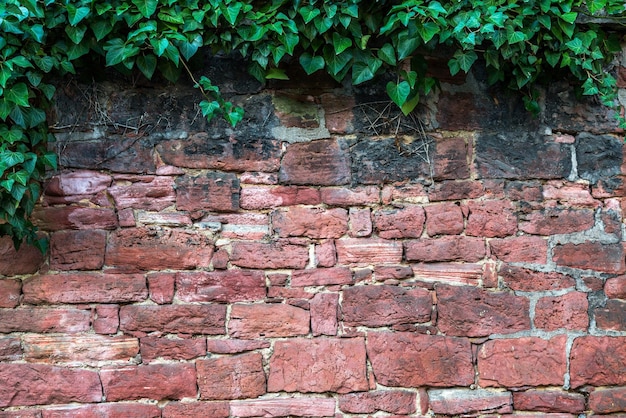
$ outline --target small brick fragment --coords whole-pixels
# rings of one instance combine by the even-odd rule
[[[119,307],[116,305],[107,305],[101,304],[96,307],[96,317],[93,322],[94,332],[98,334],[116,334],[119,327]]]
[[[478,412],[485,413],[489,412],[503,413],[512,412],[512,396],[511,392],[498,392],[481,389],[474,390],[468,389],[433,389],[428,391],[429,404],[432,410],[435,414],[458,415]]]
[[[349,235],[354,238],[371,236],[372,231],[372,227],[371,210],[368,208],[363,208],[363,209],[351,207],[349,211]]]
[[[9,236],[4,236],[0,238],[0,275],[9,276],[28,274],[32,274],[37,272],[44,261],[43,254],[36,247],[23,243],[18,251],[15,250],[13,242]],[[0,300],[2,299],[1,292],[0,293]]]
[[[338,319],[339,293],[319,293],[314,296],[310,302],[311,325],[313,336],[325,335],[333,336],[337,335]]]
[[[596,389],[589,394],[589,407],[594,413],[605,414],[620,412],[626,412],[626,388],[622,387],[615,388]]]
[[[147,275],[147,279],[149,291],[150,299],[157,304],[168,304],[173,301],[175,288],[175,273],[158,273],[152,273]]]
[[[469,214],[467,221],[466,234],[471,236],[486,237],[490,238],[497,237],[507,237],[515,234],[517,230],[517,218],[513,203],[506,201],[492,200],[494,201],[472,201],[468,202]]]
[[[573,413],[577,414],[582,413],[585,409],[585,398],[583,394],[577,393],[571,393],[559,390],[551,390],[532,389],[521,392],[514,392],[513,397],[513,403],[516,410],[520,410],[546,412],[558,412]]]
[[[424,209],[420,206],[412,205],[408,205],[403,208],[387,210],[382,210],[374,212],[374,225],[379,237],[385,239],[408,238],[419,238],[424,228],[425,216]]]
[[[464,218],[461,209],[457,204],[445,202],[424,207],[426,215],[426,219],[425,223],[427,234],[431,237],[438,235],[456,235],[461,233],[464,229]]]
[[[626,331],[626,301],[622,300],[612,299],[607,301],[604,307],[595,309],[594,314],[596,322],[596,327],[603,330],[622,331]]]
[[[396,414],[408,415],[416,412],[416,394],[412,392],[399,390],[378,390],[366,392],[349,394],[339,396],[339,409],[344,412],[348,413],[363,414],[371,414],[380,411]]]
[[[315,259],[317,267],[333,267],[337,262],[337,257],[335,245],[333,240],[326,240],[315,246]]]
[[[22,352],[21,341],[19,338],[9,337],[0,337],[0,361],[5,362],[16,361],[22,359]]]
[[[18,306],[20,299],[22,284],[20,280],[10,279],[0,279],[0,308],[13,308]]]
[[[281,237],[303,236],[316,239],[333,238],[339,238],[347,232],[348,228],[348,215],[346,210],[341,208],[329,209],[312,208],[295,206],[297,207],[291,207],[288,211],[282,210],[273,212],[272,219],[274,231]]]

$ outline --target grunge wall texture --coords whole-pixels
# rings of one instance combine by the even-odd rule
[[[0,241],[0,417],[269,417],[534,416],[569,417],[626,414],[626,270],[623,241],[626,180],[623,138],[611,113],[589,101],[576,101],[573,88],[565,82],[552,83],[544,92],[542,113],[537,119],[525,113],[519,99],[487,87],[479,70],[466,77],[445,77],[445,60],[432,60],[443,90],[424,104],[416,116],[402,119],[384,100],[384,84],[353,88],[292,74],[292,80],[262,87],[244,74],[242,62],[216,58],[206,70],[228,96],[246,107],[246,119],[233,130],[220,120],[207,125],[194,105],[200,100],[190,85],[131,85],[117,79],[93,83],[66,79],[60,86],[57,107],[51,111],[62,169],[51,175],[35,217],[42,231],[50,237],[51,251],[45,258],[26,246],[15,254],[9,240]],[[626,88],[626,68],[619,68],[621,86]]]

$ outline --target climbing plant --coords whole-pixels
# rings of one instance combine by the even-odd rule
[[[207,119],[220,115],[233,125],[242,120],[243,110],[224,99],[208,77],[194,78],[187,63],[204,47],[214,54],[239,54],[249,62],[249,72],[259,80],[286,78],[284,64],[298,62],[307,74],[324,71],[337,80],[361,84],[387,71],[398,75],[385,86],[389,97],[406,114],[410,113],[424,96],[436,87],[436,80],[429,75],[425,55],[443,44],[452,51],[448,64],[451,73],[467,72],[482,56],[492,83],[501,82],[524,93],[526,108],[538,112],[537,94],[533,87],[540,76],[556,71],[569,73],[578,82],[582,95],[598,95],[604,104],[616,107],[616,80],[606,69],[620,47],[618,37],[598,22],[624,23],[625,11],[623,0],[317,0],[4,0],[0,6],[0,236],[9,235],[17,248],[24,240],[46,251],[46,240],[37,238],[36,229],[29,218],[41,192],[40,184],[46,168],[56,168],[56,156],[45,146],[50,139],[45,116],[55,94],[54,78],[98,64],[151,79],[158,75],[174,83],[181,75],[190,77],[205,98],[198,105]]]

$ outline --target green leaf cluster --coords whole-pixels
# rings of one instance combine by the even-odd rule
[[[260,81],[289,78],[285,69],[297,62],[308,75],[321,70],[340,82],[364,83],[384,73],[395,72],[397,78],[385,86],[390,99],[407,115],[418,105],[421,98],[438,86],[425,57],[442,46],[452,51],[448,64],[451,73],[468,72],[479,59],[484,59],[491,83],[503,82],[515,90],[524,92],[527,108],[535,112],[539,108],[533,86],[544,75],[556,71],[568,73],[578,80],[582,95],[598,95],[606,105],[616,105],[616,80],[605,68],[620,48],[617,35],[594,23],[594,16],[622,24],[625,18],[624,0],[172,0],[4,0],[0,6],[0,235],[11,235],[17,247],[24,240],[45,249],[29,218],[40,192],[39,183],[46,169],[56,167],[56,157],[47,151],[48,134],[45,111],[56,92],[51,77],[79,71],[87,62],[100,62],[125,74],[135,73],[150,80],[157,75],[173,82],[186,73],[205,97],[199,104],[200,111],[208,120],[218,114],[234,126],[243,118],[243,109],[224,99],[217,88],[205,76],[196,81],[187,64],[203,47],[215,54],[239,54],[249,62],[249,72]]]

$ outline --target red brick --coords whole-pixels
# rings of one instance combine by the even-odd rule
[[[498,239],[494,239],[489,241],[491,252],[498,259],[505,262],[520,262],[545,264],[547,260],[547,250],[548,246],[546,240],[539,237],[521,236]]]
[[[626,276],[620,276],[608,279],[607,279],[604,286],[604,292],[608,298],[613,298],[626,299]]]
[[[161,418],[161,410],[157,405],[114,403],[104,404],[62,406],[43,409],[41,418],[97,418],[101,417],[114,418]]]
[[[128,208],[119,210],[117,214],[118,218],[119,226],[122,227],[136,227],[136,221],[134,211],[133,209]]]
[[[549,331],[554,331],[558,329],[577,330],[586,330],[589,324],[589,319],[587,311],[588,307],[587,294],[578,292],[573,292],[560,296],[539,298],[535,308],[535,318],[534,323],[537,328]]]
[[[382,281],[390,279],[404,279],[409,278],[413,276],[413,270],[411,266],[403,265],[376,265],[374,268],[374,274],[377,281]]]
[[[338,418],[335,414],[335,400],[332,398],[319,398],[315,397],[297,398],[279,398],[252,400],[234,401],[230,403],[231,412],[232,416],[245,418],[254,417],[280,417],[303,416],[326,417],[333,417]]]
[[[347,211],[341,208],[329,209],[302,207],[292,207],[287,210],[274,211],[272,217],[273,229],[281,237],[303,236],[316,239],[331,238],[338,238],[344,235],[348,229],[348,218]]]
[[[205,338],[181,339],[166,338],[160,337],[142,337],[140,341],[139,347],[143,363],[148,363],[160,358],[168,360],[190,360],[199,357],[205,356],[207,352]]]
[[[62,173],[53,177],[46,182],[45,189],[46,195],[55,196],[90,195],[96,194],[105,190],[111,185],[112,177],[109,175],[95,171],[81,170],[76,170],[78,171]]]
[[[433,301],[430,294],[427,290],[418,288],[414,289],[409,289],[396,286],[383,285],[354,286],[343,290],[343,301],[342,305],[343,321],[347,326],[359,326],[378,327],[406,323],[422,323],[430,321]]]
[[[463,179],[469,177],[468,155],[468,144],[464,138],[459,138],[449,137],[436,140],[436,145],[432,157],[432,161],[435,179],[439,180],[444,179]]]
[[[553,260],[559,265],[575,268],[594,270],[609,273],[615,273],[617,274],[626,272],[626,266],[624,262],[624,251],[621,243],[615,244],[603,244],[599,242],[588,241],[580,244],[569,244],[557,245],[554,249],[553,256]]]
[[[484,239],[472,237],[458,236],[447,236],[439,238],[414,240],[405,242],[405,256],[408,261],[435,262],[442,261],[458,261],[475,262],[484,259],[486,252]]]
[[[19,338],[7,337],[0,337],[0,361],[5,362],[16,361],[22,359],[22,354],[21,341]]]
[[[93,328],[95,333],[100,334],[116,334],[119,327],[119,307],[116,305],[98,305],[96,308],[96,317],[93,321]]]
[[[239,138],[235,135],[227,135],[215,138],[212,133],[201,132],[190,135],[188,138],[159,141],[155,148],[165,163],[178,167],[201,169],[211,169],[227,171],[244,171],[248,170],[272,172],[277,171],[280,163],[280,144],[278,140],[248,136]]]
[[[348,413],[363,414],[371,414],[380,411],[397,414],[402,414],[404,415],[416,413],[416,393],[400,390],[377,390],[366,392],[342,395],[339,396],[339,409],[344,412]]]
[[[507,292],[492,292],[470,286],[460,286],[438,285],[436,289],[438,320],[437,325],[440,331],[447,335],[478,337],[496,334],[508,334],[526,330],[530,330],[529,305],[529,300],[523,297],[519,297]]]
[[[117,228],[118,224],[117,217],[113,209],[103,208],[82,207],[68,206],[61,206],[57,207],[48,207],[35,209],[33,213],[33,220],[36,226],[46,231],[55,231],[71,229],[79,230],[82,229],[96,229],[111,230]]]
[[[434,187],[428,193],[428,197],[431,202],[451,200],[476,199],[484,195],[486,191],[483,182],[466,180],[450,180],[435,183]]]
[[[336,206],[354,206],[376,204],[380,202],[380,191],[378,187],[374,186],[356,186],[358,187],[346,188],[321,188],[321,201],[327,205]]]
[[[327,129],[332,133],[348,133],[353,131],[353,125],[354,115],[353,110],[355,106],[355,97],[351,95],[337,95],[333,93],[325,93],[320,96],[322,106],[324,110],[324,115]]]
[[[239,177],[241,184],[270,185],[278,184],[278,177],[277,173],[273,172],[272,173],[266,172],[262,172],[249,171],[242,173]]]
[[[239,210],[239,182],[235,174],[231,173],[224,173],[211,172],[195,176],[182,176],[176,179],[176,209],[192,212],[203,211],[233,212]]]
[[[37,409],[28,409],[22,408],[12,411],[0,411],[0,418],[42,418],[42,412]]]
[[[154,332],[188,334],[196,334],[217,335],[225,333],[226,305],[174,305],[148,306],[142,305],[124,306],[120,307],[120,329],[128,334],[142,336],[149,332]]]
[[[612,299],[614,300],[608,300],[603,308],[598,308],[594,310],[594,314],[597,328],[605,330],[620,331],[626,331],[626,301]]]
[[[387,205],[408,203],[421,204],[428,202],[428,198],[423,185],[419,184],[403,184],[405,185],[393,186],[387,186],[383,187],[381,194],[383,204]]]
[[[512,396],[510,392],[494,392],[487,390],[479,389],[475,390],[469,389],[434,389],[428,391],[429,403],[432,410],[435,414],[458,415],[479,412],[483,413],[490,412],[499,412],[501,413],[512,412]]]
[[[505,237],[516,234],[517,228],[517,218],[514,205],[508,201],[471,201],[467,203],[469,210],[469,214],[466,229],[466,234],[471,236],[486,237],[492,238],[495,237]]]
[[[493,260],[489,260],[483,264],[483,270],[483,276],[482,274],[483,287],[488,288],[497,288],[498,286],[497,261]]]
[[[67,369],[48,365],[28,364],[3,364],[0,370],[0,407],[38,405],[77,402],[100,402],[102,398],[102,391],[97,372],[79,369]]]
[[[622,337],[606,337],[584,336],[575,339],[571,350],[570,361],[570,377],[571,385],[574,389],[584,385],[602,386],[615,385],[626,385],[626,374],[623,372],[626,366],[626,338]]]
[[[304,268],[307,264],[309,254],[307,246],[290,244],[282,241],[268,243],[248,242],[236,242],[232,243],[231,263],[240,267],[258,269]]]
[[[314,392],[321,393],[328,392],[345,393],[367,390],[369,386],[366,371],[366,354],[364,340],[360,338],[327,338],[323,339],[293,339],[276,341],[273,354],[270,360],[270,369],[267,387],[269,392]]]
[[[249,301],[262,300],[265,296],[265,277],[262,271],[234,270],[220,271],[206,272],[202,271],[194,272],[184,272],[176,274],[176,286],[178,299],[184,302],[212,302],[229,303],[243,301]]]
[[[339,264],[357,264],[362,263],[367,264],[390,263],[400,263],[402,260],[402,244],[396,241],[368,238],[348,238],[335,241],[338,257]]]
[[[270,233],[269,226],[269,215],[261,213],[239,213],[233,214],[223,213],[215,215],[208,215],[202,218],[201,223],[220,223],[220,238],[252,240],[260,240]]]
[[[137,222],[145,226],[148,225],[156,225],[166,227],[186,227],[192,225],[192,221],[189,214],[177,212],[153,212],[137,211]]]
[[[424,228],[425,217],[424,210],[421,206],[408,205],[403,208],[387,210],[381,210],[374,213],[374,225],[379,237],[384,239],[407,238],[419,238]]]
[[[563,385],[565,372],[567,368],[566,361],[566,348],[567,336],[561,335],[548,340],[535,337],[523,337],[516,339],[498,339],[485,342],[478,352],[478,374],[480,387],[510,387]]]
[[[173,301],[175,286],[175,281],[176,275],[173,273],[154,273],[147,275],[147,279],[149,291],[150,299],[157,304],[168,304]]]
[[[330,267],[334,266],[337,262],[337,256],[336,251],[335,244],[333,240],[328,240],[320,243],[315,246],[315,259],[317,267]]]
[[[529,292],[538,291],[545,291],[565,289],[575,287],[576,283],[574,278],[566,275],[554,272],[539,272],[507,264],[503,264],[500,269],[500,273],[506,286],[512,290]]]
[[[337,335],[338,319],[339,293],[317,293],[310,302],[311,325],[313,336],[328,335],[332,336]]]
[[[240,204],[242,209],[255,210],[268,209],[283,206],[306,205],[316,205],[321,203],[321,195],[318,189],[308,187],[288,186],[278,186],[276,187],[245,187],[241,189]]]
[[[174,269],[178,270],[193,269],[197,267],[208,267],[213,253],[213,243],[210,237],[200,232],[192,232],[181,230],[150,227],[118,230],[110,237],[106,250],[105,263],[110,266],[144,270],[157,270]]]
[[[132,302],[145,300],[148,295],[144,275],[133,274],[81,273],[83,274],[51,274],[34,276],[23,282],[23,302],[33,304],[50,303],[54,304],[65,303],[111,303]]]
[[[352,272],[348,267],[335,267],[333,268],[323,268],[300,270],[293,271],[291,281],[291,286],[295,287],[320,286],[354,284]]]
[[[413,276],[416,280],[420,280],[428,283],[439,282],[451,284],[456,284],[471,285],[475,286],[479,285],[483,272],[483,267],[481,264],[469,263],[436,263],[432,264],[421,263],[412,265],[412,270]]]
[[[372,235],[372,227],[371,210],[368,208],[363,208],[363,209],[351,207],[349,211],[350,220],[349,223],[349,235],[354,238],[361,237],[366,237]]]
[[[59,231],[52,234],[50,241],[50,267],[54,270],[96,270],[101,268],[104,262],[104,252],[106,241],[106,232],[101,230],[80,230],[78,231]]]
[[[260,337],[272,338],[275,337],[289,337],[308,334],[310,318],[309,312],[303,309],[293,306],[285,304],[254,304],[250,305],[236,304],[232,306],[229,324],[229,335],[235,338],[252,339]]]
[[[464,216],[459,205],[452,203],[441,203],[424,207],[426,214],[426,230],[429,236],[442,235],[457,235],[464,231]]]
[[[24,359],[29,362],[46,363],[94,364],[111,361],[128,361],[139,353],[139,344],[137,338],[121,337],[109,337],[94,335],[56,336],[26,335],[22,337],[24,352]]]
[[[22,282],[19,280],[7,279],[0,279],[0,308],[13,308],[19,305],[22,285]]]
[[[162,418],[194,418],[199,417],[222,418],[227,418],[230,416],[229,405],[227,402],[170,402],[162,409]]]
[[[520,230],[528,234],[543,235],[549,235],[564,234],[582,231],[592,228],[595,222],[593,210],[583,209],[577,210],[571,209],[549,208],[540,211],[536,211],[523,218],[520,222]]]
[[[14,244],[9,236],[0,237],[0,275],[10,276],[36,273],[44,261],[43,254],[36,248],[25,243],[21,245],[19,251],[15,251]],[[2,292],[0,292],[0,300],[2,300]]]
[[[342,185],[347,183],[351,180],[349,152],[335,140],[319,140],[310,142],[290,144],[283,157],[279,174],[279,179],[281,183],[301,185],[320,185],[325,186]]]
[[[181,399],[187,397],[196,397],[197,392],[196,385],[196,371],[194,365],[182,363],[176,364],[159,364],[132,366],[121,368],[105,368],[100,371],[102,386],[107,401],[131,400],[144,398],[156,400],[171,399]]]
[[[227,270],[228,266],[230,255],[225,248],[220,248],[213,254],[212,261],[212,265],[214,269],[221,270]]]
[[[522,181],[507,182],[505,189],[505,194],[506,198],[513,201],[534,202],[540,202],[543,200],[542,187],[541,183],[536,181],[530,181],[526,182]]]
[[[595,413],[600,413],[605,414],[619,412],[626,412],[626,387],[617,388],[595,389],[589,396],[589,408]]]
[[[0,333],[23,332],[46,333],[50,332],[61,333],[74,333],[85,332],[90,329],[90,320],[91,314],[88,310],[70,309],[21,308],[23,309],[0,309]]]
[[[474,372],[472,362],[472,352],[469,340],[453,337],[397,332],[368,332],[367,351],[368,357],[371,362],[377,383],[387,386],[400,387],[408,387],[431,386],[437,387],[458,386],[468,386],[474,382]]]
[[[265,393],[266,378],[263,368],[262,355],[258,353],[246,353],[239,355],[196,361],[200,398],[207,400],[221,400],[255,398]]]
[[[207,339],[207,352],[215,354],[234,354],[266,348],[270,347],[270,341],[252,340],[219,339]]]
[[[153,211],[160,211],[174,204],[175,199],[174,178],[167,176],[120,176],[116,178],[116,184],[109,188],[108,192],[114,199],[117,209],[132,208]]]
[[[546,200],[555,200],[563,204],[570,206],[580,206],[597,207],[601,202],[594,200],[590,192],[590,186],[582,183],[572,183],[555,180],[553,181],[548,181],[543,187],[543,198]]]
[[[559,390],[551,390],[531,389],[526,391],[513,393],[513,404],[516,410],[547,412],[563,412],[581,414],[585,409],[585,398],[583,394],[577,393],[570,393]]]

